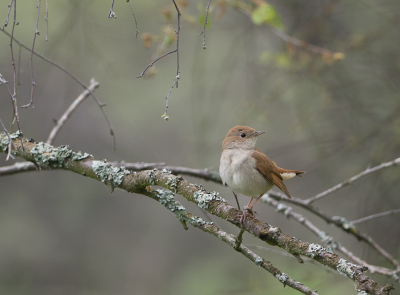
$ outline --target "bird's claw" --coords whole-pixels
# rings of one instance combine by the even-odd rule
[[[250,216],[254,218],[257,213],[254,211],[253,211],[252,207],[250,207],[244,206],[243,213],[243,214],[236,216],[239,217],[240,217],[240,221],[241,227],[242,229],[244,226],[244,224],[248,216]]]

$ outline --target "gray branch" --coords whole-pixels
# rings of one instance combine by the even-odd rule
[[[366,170],[335,186],[319,194],[304,201],[306,204],[310,204],[313,202],[323,198],[344,187],[349,185],[367,175],[385,168],[388,168],[395,165],[399,165],[400,163],[400,158],[398,158],[394,160],[386,163],[384,163],[375,167],[366,169]]]
[[[238,216],[243,213],[230,205],[216,192],[208,192],[200,186],[190,183],[181,177],[173,175],[167,169],[159,170],[155,169],[138,172],[133,172],[124,168],[113,165],[104,161],[95,160],[91,155],[73,151],[64,146],[57,148],[42,142],[38,143],[32,142],[15,134],[10,135],[14,144],[12,152],[13,155],[38,164],[55,168],[67,170],[101,181],[107,185],[112,192],[117,187],[129,192],[147,195],[152,190],[151,186],[161,186],[181,195],[189,201],[196,203],[199,207],[231,223],[239,228],[242,227]],[[394,288],[392,284],[382,287],[364,273],[368,268],[348,262],[331,251],[319,245],[305,242],[284,233],[281,229],[262,222],[250,216],[243,225],[244,229],[262,241],[285,250],[296,257],[305,256],[328,267],[353,280],[356,284],[356,289],[367,294],[386,295]],[[9,142],[5,133],[0,133],[0,152],[7,153]],[[24,142],[24,150],[20,143]],[[189,222],[183,218],[182,222]]]

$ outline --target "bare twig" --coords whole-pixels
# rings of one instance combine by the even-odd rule
[[[237,251],[240,251],[240,248],[242,244],[243,240],[243,236],[245,229],[243,228],[241,228],[239,233],[237,237],[236,238],[234,249]]]
[[[142,73],[138,76],[135,77],[137,78],[141,78],[145,73],[148,69],[148,68],[152,67],[154,63],[166,56],[175,52],[177,52],[177,49],[175,49],[157,58],[146,67]]]
[[[203,28],[201,32],[200,31],[200,35],[203,34],[203,49],[206,49],[206,41],[205,30],[206,26],[208,23],[208,17],[209,9],[211,1],[212,0],[209,0],[206,11],[206,15]]]
[[[0,122],[2,126],[4,131],[5,131],[6,135],[8,138],[8,142],[9,142],[8,146],[8,150],[6,160],[7,162],[11,156],[12,159],[15,159],[11,153],[12,149],[12,141],[9,133],[3,123],[0,117]]]
[[[15,1],[13,0],[11,0],[11,2],[8,6],[8,11],[6,19],[4,24],[3,25],[2,29],[8,25],[9,21],[9,17],[13,2]]]
[[[394,160],[386,163],[384,163],[375,167],[366,169],[366,170],[335,186],[319,194],[304,201],[306,204],[310,204],[315,201],[321,199],[342,188],[356,181],[369,174],[380,170],[386,168],[396,165],[400,165],[400,158],[398,158]]]
[[[35,32],[32,45],[30,58],[31,76],[31,91],[30,102],[26,105],[21,106],[24,108],[29,107],[32,105],[33,105],[33,90],[36,85],[34,81],[33,74],[33,53],[35,44],[36,36],[41,34],[40,33],[38,30],[39,17],[40,13],[41,0],[39,0],[37,8],[37,16]]]
[[[10,37],[10,43],[11,55],[13,70],[14,76],[14,80],[13,91],[12,93],[7,83],[6,82],[6,86],[10,94],[12,102],[13,108],[13,123],[16,122],[20,134],[22,134],[21,128],[20,128],[18,111],[17,98],[17,73],[15,63],[13,48],[13,43],[15,40],[14,36],[15,26],[16,25],[18,24],[16,18],[16,0],[15,0],[10,3],[10,5],[9,9],[11,9],[11,6],[14,2],[14,16],[12,29],[12,33],[7,35]],[[23,144],[21,141],[22,147],[23,149]]]
[[[177,89],[178,85],[178,82],[180,78],[181,77],[177,76],[176,77],[173,84],[170,89],[167,96],[166,97],[166,103],[165,112],[162,116],[162,118],[168,121],[169,120],[169,116],[167,114],[168,105],[169,101],[169,98],[173,88],[176,86]]]
[[[100,84],[93,79],[92,79],[89,86],[87,90],[86,90],[78,96],[64,113],[53,128],[46,142],[46,143],[51,144],[53,143],[55,138],[60,130],[71,115],[76,108],[96,89],[99,85]]]
[[[134,17],[136,32],[136,38],[137,38],[139,31],[138,32],[138,27],[136,18],[133,8],[131,1],[132,0],[127,0],[127,2],[129,2],[133,16]]]
[[[108,14],[108,18],[117,18],[117,17],[113,10],[114,0],[112,0],[111,6],[110,10]]]
[[[88,86],[83,83],[79,78],[63,67],[55,62],[39,53],[34,51],[33,53],[40,58],[45,61],[51,64],[62,71],[83,87],[84,89],[88,89]],[[109,128],[111,136],[113,137],[113,143],[114,149],[115,151],[116,145],[116,141],[113,128],[103,108],[106,104],[100,102],[93,92],[91,92],[91,95],[97,104],[100,108],[103,115],[104,116]],[[14,38],[13,39],[15,43],[16,43],[23,48],[30,51],[31,49]],[[7,32],[5,30],[1,30],[3,33],[10,37],[12,36]]]
[[[146,67],[142,73],[138,76],[135,78],[139,78],[143,76],[148,69],[149,68],[156,62],[166,56],[172,53],[176,52],[177,56],[177,73],[174,82],[171,87],[166,98],[166,103],[165,112],[161,117],[166,120],[169,120],[169,116],[167,114],[168,104],[170,95],[174,87],[178,88],[179,81],[180,77],[179,56],[179,47],[180,25],[180,21],[181,13],[175,1],[176,0],[172,0],[174,5],[177,12],[177,31],[175,31],[176,36],[177,34],[176,44],[176,48],[173,50],[157,58]]]
[[[127,2],[129,2],[134,19],[135,23],[136,31],[136,39],[138,34],[139,33],[137,23],[136,17],[134,12],[132,4],[130,0],[127,0]],[[114,1],[116,0],[112,0],[111,7],[108,14],[108,18],[117,18],[117,17],[114,11],[113,12]]]
[[[46,27],[46,36],[45,41],[48,41],[48,0],[46,0],[46,11],[45,15]]]
[[[177,60],[177,67],[176,84],[176,88],[178,88],[178,81],[180,77],[179,59],[179,45],[180,27],[180,21],[181,13],[175,1],[176,0],[172,0],[175,6],[177,13],[178,27],[176,32],[177,38],[176,44]]]
[[[17,83],[16,94],[17,96],[19,92],[20,80],[20,76],[21,60],[21,53],[22,49],[20,45],[19,47],[18,64],[17,77],[17,81],[16,81]]]
[[[373,219],[389,215],[400,213],[400,209],[395,209],[397,210],[392,210],[376,214],[365,217],[362,218],[357,220],[351,221],[352,224],[356,224],[359,223]]]

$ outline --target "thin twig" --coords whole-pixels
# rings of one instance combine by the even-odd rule
[[[203,49],[206,49],[206,41],[205,30],[206,26],[208,23],[208,17],[209,9],[211,1],[212,0],[209,0],[206,11],[206,15],[204,24],[203,29],[200,33],[200,35],[203,34]]]
[[[392,210],[376,214],[365,217],[362,218],[354,221],[351,221],[352,224],[356,224],[373,219],[389,215],[400,213],[400,209],[395,209],[397,210]]]
[[[177,52],[177,49],[175,49],[157,58],[146,67],[142,73],[138,76],[136,76],[136,78],[140,78],[144,75],[148,68],[152,67],[154,63],[166,56],[172,53]]]
[[[31,107],[29,106],[33,105],[33,90],[36,85],[34,81],[33,74],[33,53],[35,44],[36,36],[41,34],[40,33],[38,30],[39,17],[40,13],[41,0],[39,0],[37,8],[37,16],[35,32],[32,45],[30,58],[31,76],[31,91],[30,102],[26,105],[21,106],[24,108]]]
[[[175,1],[176,0],[172,0],[175,6],[177,13],[178,27],[176,32],[177,38],[176,45],[177,61],[177,74],[174,82],[170,89],[168,94],[166,98],[166,103],[165,112],[162,116],[162,118],[168,121],[169,120],[169,116],[167,114],[169,99],[171,93],[173,88],[176,87],[177,89],[179,84],[178,82],[180,78],[179,58],[179,45],[180,25],[180,21],[181,13]]]
[[[149,68],[153,66],[153,64],[164,57],[168,55],[176,52],[177,56],[177,73],[174,82],[171,87],[166,98],[166,103],[165,112],[161,117],[166,120],[169,120],[169,116],[167,114],[168,104],[170,95],[174,87],[178,88],[180,76],[179,57],[179,47],[180,25],[180,21],[181,13],[175,1],[176,0],[172,0],[177,12],[177,31],[175,31],[176,36],[177,34],[176,44],[176,48],[173,50],[157,58],[148,65],[140,75],[135,78],[141,78]]]
[[[88,86],[84,83],[76,76],[60,65],[48,58],[39,53],[34,51],[33,53],[40,58],[45,61],[51,64],[59,69],[69,76],[75,81],[79,84],[85,89],[88,89]],[[113,128],[103,108],[106,104],[100,102],[93,92],[91,92],[92,97],[100,108],[105,118],[109,128],[111,136],[113,137],[113,141],[114,151],[116,148],[116,141],[114,133]],[[30,51],[30,48],[29,48],[14,38],[13,39],[17,44],[25,49]],[[6,35],[11,37],[11,35],[7,32],[4,30],[0,30]]]
[[[2,121],[0,117],[0,122],[8,138],[8,142],[9,142],[8,146],[8,150],[6,160],[7,162],[11,156],[12,159],[15,159],[11,153],[12,147],[12,145],[13,141],[12,141],[8,131],[7,130]]]
[[[14,0],[11,0],[11,2],[8,6],[8,11],[6,19],[4,24],[3,25],[2,29],[8,25],[9,21],[9,17],[12,6]]]
[[[400,158],[398,158],[394,160],[377,166],[372,168],[369,168],[362,172],[339,184],[319,194],[304,201],[306,204],[310,204],[315,201],[321,199],[342,188],[356,181],[369,174],[380,170],[386,168],[396,165],[400,165]]]
[[[176,46],[177,58],[177,67],[176,84],[176,88],[178,88],[178,81],[180,77],[179,59],[179,45],[180,27],[180,21],[181,13],[175,1],[176,0],[172,0],[174,4],[178,15],[177,17],[178,23],[178,27],[176,32],[177,38]]]
[[[53,128],[46,142],[47,144],[51,144],[53,143],[55,138],[60,130],[71,115],[76,108],[94,91],[99,85],[100,84],[93,79],[92,79],[89,86],[87,90],[83,90],[85,91],[79,95],[72,103],[57,122],[55,126]]]
[[[46,11],[45,15],[46,27],[46,36],[45,41],[48,41],[48,0],[46,0]]]
[[[16,25],[18,24],[16,18],[16,0],[14,0],[10,5],[14,2],[14,16],[12,29],[12,33],[7,35],[10,37],[10,42],[11,56],[13,69],[14,77],[13,93],[11,93],[11,91],[7,83],[6,84],[7,89],[8,87],[9,94],[10,92],[13,108],[13,123],[16,122],[20,134],[22,134],[21,128],[20,128],[18,111],[17,98],[17,71],[16,71],[14,55],[13,50],[13,43],[15,40],[14,36],[15,26]],[[24,150],[24,147],[22,141],[21,142],[22,147]]]
[[[108,18],[117,18],[117,17],[113,10],[114,2],[114,0],[112,0],[112,2],[110,10],[108,14]]]
[[[236,238],[234,249],[237,251],[240,251],[240,247],[242,244],[243,240],[243,236],[245,229],[243,228],[241,228],[239,233],[237,237]]]
[[[165,112],[162,116],[162,118],[168,121],[169,120],[169,116],[167,114],[168,105],[169,101],[169,98],[173,88],[176,86],[177,89],[178,85],[178,81],[180,78],[181,77],[177,76],[166,97],[166,103]]]
[[[137,38],[139,31],[138,32],[138,27],[136,18],[133,8],[132,4],[130,0],[127,0],[127,2],[129,2],[133,16],[134,18],[136,30],[136,38]]]
[[[20,45],[19,47],[19,51],[18,62],[17,79],[17,87],[16,92],[17,96],[19,92],[20,80],[20,76],[21,60],[21,53],[22,49]]]
[[[19,126],[19,121],[17,109],[17,105],[13,95],[11,92],[11,90],[7,82],[5,84],[8,90],[10,95],[13,108],[14,115],[12,123],[13,125],[15,121],[16,123],[17,121],[17,126],[19,131],[21,132]]]

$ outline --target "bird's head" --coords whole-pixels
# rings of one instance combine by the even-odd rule
[[[255,129],[245,126],[235,126],[229,130],[222,144],[222,149],[254,149],[256,144],[257,137],[266,131],[256,131]]]

